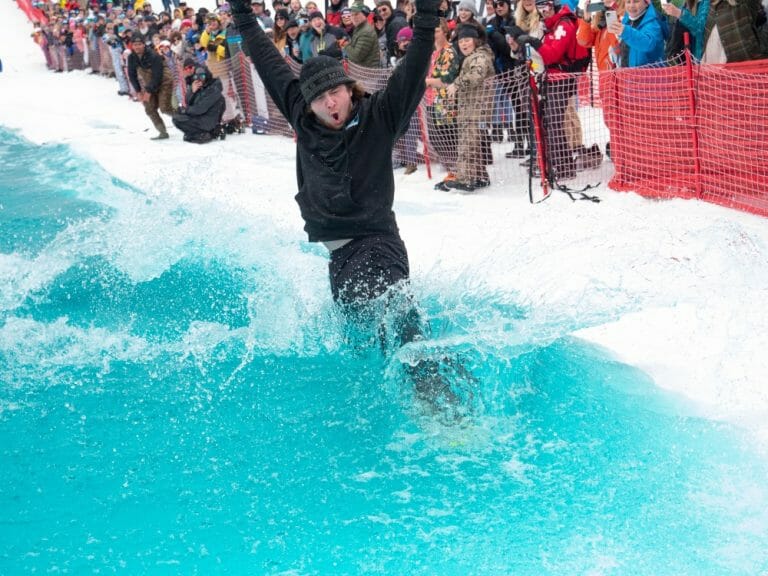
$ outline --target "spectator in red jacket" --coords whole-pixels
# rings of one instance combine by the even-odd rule
[[[589,52],[577,42],[577,18],[567,6],[561,6],[558,0],[536,0],[536,7],[545,25],[546,32],[543,38],[539,40],[529,35],[522,35],[516,40],[520,44],[528,44],[537,50],[547,69],[547,98],[544,112],[545,124],[547,169],[549,178],[556,181],[576,177],[576,163],[573,156],[574,152],[568,142],[565,127],[565,113],[570,99],[576,94],[577,82],[573,72],[583,72],[589,64]]]
[[[342,12],[343,8],[347,7],[347,0],[330,0],[327,6],[327,10],[325,18],[327,24],[332,26],[341,27],[342,25]]]

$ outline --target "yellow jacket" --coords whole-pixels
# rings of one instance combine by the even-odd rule
[[[223,30],[218,31],[212,37],[208,30],[205,30],[200,37],[200,43],[202,47],[209,51],[209,56],[215,52],[216,61],[221,61],[226,59],[227,55],[226,32]],[[209,45],[216,46],[215,50],[209,50]]]

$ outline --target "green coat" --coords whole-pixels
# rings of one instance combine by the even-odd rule
[[[354,29],[350,42],[345,48],[348,59],[353,63],[363,67],[372,68],[380,68],[380,58],[378,37],[374,28],[367,21]]]

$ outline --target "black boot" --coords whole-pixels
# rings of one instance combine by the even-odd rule
[[[505,153],[505,157],[510,159],[519,158],[523,158],[527,156],[527,152],[521,147],[516,146],[513,150]]]
[[[523,137],[518,134],[512,132],[511,128],[509,132],[511,137],[513,136],[514,148],[512,151],[506,153],[505,156],[507,158],[523,158],[530,154],[530,150],[525,150],[525,141]]]
[[[578,154],[575,159],[577,170],[587,170],[599,167],[603,159],[602,154],[597,144],[593,144],[589,149],[585,149]]]

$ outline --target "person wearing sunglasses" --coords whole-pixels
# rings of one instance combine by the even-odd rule
[[[406,14],[401,10],[395,10],[389,0],[380,0],[375,11],[385,20],[385,30],[387,46],[387,56],[388,62],[392,57],[397,55],[397,35],[400,30],[408,25]]]

